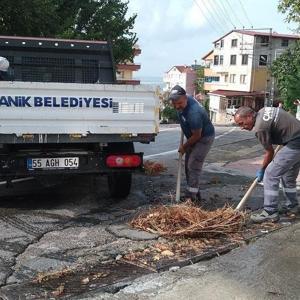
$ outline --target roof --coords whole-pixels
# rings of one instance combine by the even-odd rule
[[[216,90],[208,93],[209,94],[213,95],[217,95],[226,97],[239,96],[259,96],[264,95],[264,92],[255,91],[255,92],[236,91],[230,90]]]
[[[204,60],[210,55],[212,54],[214,50],[211,50],[200,59]]]
[[[196,71],[192,68],[191,67],[191,66],[182,65],[178,65],[176,66],[172,66],[166,73],[170,72],[174,67],[177,68],[180,73],[185,73],[194,72]]]
[[[222,39],[228,35],[234,32],[235,32],[247,35],[256,36],[270,36],[270,32],[265,32],[250,30],[231,30],[231,31],[222,36],[213,42],[214,43]],[[296,39],[300,39],[300,35],[284,34],[280,34],[276,32],[272,32],[272,38],[279,38]]]
[[[90,40],[66,39],[55,38],[37,37],[33,37],[15,36],[6,36],[0,35],[0,39],[15,40],[22,40],[41,41],[48,41],[59,42],[82,43],[101,44],[107,44],[107,42],[105,41],[103,41]]]

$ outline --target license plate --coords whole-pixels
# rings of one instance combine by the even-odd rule
[[[79,167],[79,157],[61,157],[59,158],[31,158],[27,160],[27,167],[29,170],[38,169],[75,169]]]

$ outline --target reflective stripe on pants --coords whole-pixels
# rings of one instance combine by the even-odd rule
[[[264,185],[264,208],[269,211],[278,211],[278,202],[279,184],[281,178],[286,201],[285,206],[293,206],[298,204],[296,188],[296,179],[298,175],[300,166],[300,149],[292,149],[285,145],[276,155],[273,160],[266,169],[263,181]]]

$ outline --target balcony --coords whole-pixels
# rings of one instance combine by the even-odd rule
[[[117,69],[118,71],[125,70],[133,71],[137,71],[141,68],[141,64],[127,63],[123,63],[125,64],[119,64],[117,65]]]

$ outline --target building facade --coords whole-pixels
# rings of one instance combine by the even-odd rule
[[[138,71],[141,67],[141,65],[133,62],[127,61],[126,62],[118,64],[116,65],[117,73],[116,71],[117,82],[121,84],[127,84],[138,85],[140,84],[140,80],[134,79],[133,76],[134,72]],[[138,45],[135,45],[133,49],[134,52],[134,56],[137,56],[141,54],[141,50]]]
[[[205,94],[209,94],[208,93],[217,89],[218,89],[218,85],[220,80],[220,74],[216,73],[212,67],[214,60],[214,51],[212,50],[204,56],[203,55],[202,59],[204,62],[204,90]]]
[[[189,95],[195,95],[195,87],[196,89],[195,83],[197,76],[196,72],[193,67],[187,66],[174,66],[164,74],[163,81],[165,83],[165,87],[164,90],[166,91],[170,91],[174,85],[179,85],[184,88]]]
[[[213,122],[218,123],[227,123],[232,121],[232,116],[238,107],[244,105],[250,106],[257,110],[261,108],[265,105],[272,105],[272,101],[276,99],[275,87],[272,83],[272,79],[269,72],[269,68],[273,60],[275,59],[289,47],[295,43],[300,36],[280,34],[273,32],[265,32],[242,30],[233,30],[212,43],[215,45],[213,51],[203,57],[206,64],[209,66],[205,73],[205,87],[210,99],[210,116]]]

